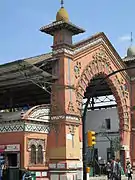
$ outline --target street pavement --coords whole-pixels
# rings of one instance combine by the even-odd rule
[[[89,180],[107,180],[107,177],[105,176],[100,176],[96,177],[90,177]],[[126,176],[122,176],[122,180],[127,180],[128,178]],[[135,176],[134,174],[132,179],[135,180]]]

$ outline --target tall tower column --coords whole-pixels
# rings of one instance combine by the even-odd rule
[[[51,122],[55,125],[48,137],[49,159],[49,164],[50,176],[51,178],[55,177],[56,180],[61,176],[66,176],[64,177],[71,176],[76,178],[78,169],[82,170],[82,165],[80,159],[80,151],[79,128],[81,119],[77,113],[77,109],[75,103],[75,99],[76,99],[75,95],[74,80],[74,63],[73,59],[74,51],[72,40],[73,35],[79,34],[84,32],[84,30],[76,26],[69,21],[69,16],[62,3],[62,5],[56,16],[56,21],[46,26],[43,26],[40,30],[44,32],[53,36],[53,42],[52,51],[53,57],[57,60],[54,67],[57,71],[57,75],[58,79],[55,82],[52,88],[51,103]]]

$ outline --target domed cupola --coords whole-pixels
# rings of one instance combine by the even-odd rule
[[[132,45],[133,41],[132,31],[131,34],[131,44],[127,51],[127,57],[134,57],[135,55],[135,46]]]
[[[53,51],[56,50],[64,48],[72,50],[71,49],[73,44],[72,41],[72,37],[77,34],[85,32],[83,29],[75,25],[71,22],[70,22],[68,13],[64,7],[64,3],[63,0],[61,0],[61,6],[58,12],[57,12],[55,21],[54,21],[50,24],[42,27],[41,26],[40,31],[51,35],[52,37],[53,35],[53,47],[52,45]]]
[[[69,16],[65,8],[62,6],[59,10],[56,15],[56,21],[63,21],[68,22],[69,20]]]
[[[56,21],[62,21],[69,22],[69,17],[68,13],[64,7],[64,2],[65,1],[61,0],[61,7],[57,13],[56,16]]]
[[[131,34],[131,44],[129,48],[127,50],[127,56],[124,58],[123,59],[124,62],[130,62],[133,61],[131,62],[135,61],[135,46],[132,45],[133,41],[132,32]]]
[[[134,57],[135,55],[135,46],[130,46],[127,51],[127,57]]]

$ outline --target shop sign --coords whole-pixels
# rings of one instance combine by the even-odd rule
[[[77,164],[75,163],[70,163],[69,165],[68,163],[68,168],[71,169],[76,169],[77,168]]]
[[[36,172],[36,177],[41,177],[41,172]]]
[[[17,152],[15,151],[20,151],[20,144],[14,144],[10,145],[6,145],[5,150],[7,152],[11,152],[12,151]]]
[[[82,166],[83,166],[81,162],[79,163],[70,163],[68,164],[68,168],[71,169],[82,168]]]
[[[67,136],[66,134],[67,140],[72,140],[72,135],[71,134],[67,134]]]
[[[58,169],[65,169],[66,168],[65,163],[58,163],[57,166]]]
[[[82,168],[83,167],[83,163],[81,162],[79,163],[77,163],[77,168]]]
[[[64,163],[51,164],[53,163],[49,164],[49,168],[52,169],[65,169],[66,168],[66,164]]]
[[[51,169],[55,169],[56,168],[56,164],[51,164],[53,163],[49,164],[49,168]]]
[[[43,173],[42,171],[42,176],[45,177],[47,176],[47,172],[45,170]]]

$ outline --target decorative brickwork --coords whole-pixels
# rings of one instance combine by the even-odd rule
[[[87,66],[83,67],[83,70],[80,77],[78,78],[78,82],[76,86],[76,101],[78,109],[81,110],[82,106],[82,101],[84,96],[84,92],[85,92],[88,85],[93,78],[99,75],[101,75],[104,77],[108,76],[110,74],[114,72],[112,71],[116,71],[119,69],[115,67],[113,69],[114,64],[113,63],[110,59],[110,57],[109,57],[104,49],[100,49],[94,53],[90,62],[88,62]],[[120,130],[122,131],[121,135],[123,139],[123,131],[129,131],[130,127],[130,108],[129,93],[127,81],[124,77],[123,75],[123,71],[122,73],[118,73],[107,78],[106,80],[112,91],[112,92],[116,99],[120,121]],[[126,90],[125,88],[126,85]]]

